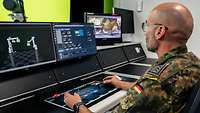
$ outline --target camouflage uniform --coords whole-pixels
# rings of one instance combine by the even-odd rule
[[[200,61],[193,53],[189,52],[187,52],[187,48],[185,47],[180,47],[175,49],[174,49],[169,52],[159,59],[158,60],[156,64],[152,65],[150,69],[148,69],[142,77],[136,82],[133,85],[125,97],[121,99],[120,105],[115,109],[111,112],[114,113],[125,113],[127,112],[129,108],[142,106],[144,108],[149,108],[156,113],[178,113],[183,107],[184,106],[186,97],[190,90],[189,89],[199,80],[200,74]],[[136,91],[134,87],[137,85],[139,85],[140,89],[142,89],[141,92]]]

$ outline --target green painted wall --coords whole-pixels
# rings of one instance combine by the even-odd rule
[[[27,17],[27,22],[69,22],[70,18],[70,0],[24,0],[24,6],[26,15],[28,18]],[[0,17],[0,21],[11,21],[9,17],[7,15],[12,12],[10,12],[5,9],[4,9],[2,4],[3,0],[0,0],[0,12],[1,10]]]
[[[7,21],[11,19],[8,17],[9,11],[6,10],[3,6],[3,0],[0,0],[0,21]]]
[[[24,0],[24,4],[26,16],[28,17],[27,20],[27,22],[69,22],[70,20],[70,0]],[[12,12],[6,10],[3,6],[3,4],[2,6],[3,0],[0,0],[0,21],[11,21],[10,17],[8,17],[8,14]],[[104,0],[104,13],[112,13],[113,1],[114,0]]]
[[[104,0],[104,13],[112,13],[113,1],[114,0]]]

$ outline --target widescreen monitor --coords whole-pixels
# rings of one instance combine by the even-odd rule
[[[122,16],[122,33],[125,33],[123,34],[128,33],[134,33],[135,32],[134,25],[134,12],[135,11],[126,9],[118,8],[113,8],[113,14],[118,14]]]
[[[85,17],[86,19],[84,20],[88,23],[92,23],[94,24],[95,32],[96,41],[97,45],[105,45],[117,43],[121,43],[122,41],[121,26],[121,22],[122,20],[120,15],[104,14],[89,14],[87,13]]]
[[[89,24],[67,23],[54,23],[53,25],[54,39],[56,48],[57,60],[60,61],[72,59],[79,58],[91,55],[93,55],[97,53],[96,46],[94,30],[94,28],[93,24]]]
[[[53,40],[51,29],[51,24],[47,23],[0,23],[0,73],[2,73],[12,71],[19,69],[28,68],[34,66],[50,63],[55,62],[55,58]]]

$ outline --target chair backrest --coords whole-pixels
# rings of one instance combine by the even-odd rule
[[[191,91],[190,95],[187,97],[187,102],[185,107],[182,112],[183,113],[198,113],[196,111],[200,103],[200,80],[196,83],[198,84],[195,84]]]

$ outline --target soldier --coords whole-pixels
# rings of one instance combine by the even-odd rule
[[[191,52],[187,51],[186,43],[188,40],[193,30],[193,18],[190,12],[186,7],[181,4],[172,2],[163,3],[155,7],[151,12],[147,20],[142,27],[145,33],[146,37],[147,47],[149,51],[156,52],[158,57],[158,61],[154,65],[150,67],[140,79],[134,83],[131,83],[118,80],[116,76],[109,76],[104,79],[104,84],[111,84],[118,88],[128,91],[127,95],[121,99],[120,105],[113,110],[112,113],[123,113],[127,112],[129,108],[143,107],[147,108],[154,112],[159,113],[177,113],[181,111],[184,107],[185,102],[190,89],[196,84],[199,79],[200,73],[200,60]],[[70,95],[69,93],[65,93],[65,102],[69,107],[73,108],[76,103],[80,103],[80,98],[78,94]],[[91,113],[83,104],[79,104],[79,113]]]

